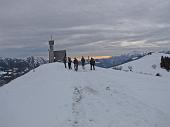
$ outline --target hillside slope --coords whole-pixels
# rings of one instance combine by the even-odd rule
[[[169,71],[168,73],[165,69],[160,68],[161,56],[166,56],[170,57],[170,55],[169,54],[159,53],[153,53],[152,55],[148,55],[143,57],[140,59],[130,62],[120,65],[122,68],[122,70],[127,71],[129,71],[129,67],[132,67],[132,71],[136,73],[144,74],[149,75],[154,75],[154,76],[158,73],[162,74],[161,75],[161,76],[166,77],[168,78],[170,75]]]
[[[97,68],[96,71],[89,71],[87,65],[85,71],[81,70],[76,72],[64,69],[63,64],[57,63],[52,63],[54,64],[43,65],[36,69],[35,72],[30,72],[23,76],[0,88],[0,126],[3,127],[138,127],[170,127],[170,103],[169,99],[170,93],[169,79],[157,77],[155,76],[141,75],[134,73],[127,73],[110,69],[105,69]]]

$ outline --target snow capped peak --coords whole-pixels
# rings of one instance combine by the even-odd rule
[[[160,79],[152,76],[144,75],[139,75],[135,73],[127,73],[110,69],[96,68],[95,72],[89,70],[89,65],[85,65],[85,70],[82,70],[80,65],[78,72],[71,70],[65,69],[63,63],[52,63],[43,65],[35,69],[35,72],[31,71],[25,75],[0,88],[0,126],[5,127],[109,127],[126,127],[124,126],[134,127],[138,126],[143,127],[169,127],[170,123],[170,109],[169,111],[170,101],[168,100],[170,87],[167,83],[170,79]],[[149,79],[150,83],[147,83]],[[150,89],[152,89],[152,94],[150,90]]]
[[[140,51],[131,51],[133,52],[129,52],[127,55],[131,56],[134,55],[141,55],[146,54],[146,52]]]

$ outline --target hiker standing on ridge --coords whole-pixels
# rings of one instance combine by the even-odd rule
[[[66,69],[67,67],[66,65],[67,59],[66,55],[63,59],[63,62]]]
[[[90,70],[92,70],[92,67],[94,71],[95,69],[95,60],[96,59],[92,58],[90,60]]]
[[[85,68],[85,59],[82,55],[81,62],[83,71]]]
[[[78,61],[75,57],[73,62],[74,64],[74,68],[76,72],[78,69]]]
[[[71,58],[69,56],[68,59],[68,67],[70,71],[72,68],[71,64],[72,62]]]

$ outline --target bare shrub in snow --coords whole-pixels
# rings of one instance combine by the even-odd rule
[[[128,68],[131,72],[133,68],[132,66],[128,66]]]
[[[154,63],[152,66],[153,69],[156,69],[157,67],[156,63],[155,65]]]

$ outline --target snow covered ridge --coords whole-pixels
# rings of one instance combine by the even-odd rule
[[[12,64],[14,64],[17,63],[15,64],[23,62],[29,63],[31,60],[32,59],[33,59],[35,64],[39,64],[40,65],[48,62],[48,60],[46,58],[37,56],[30,56],[32,57],[20,58],[6,58],[0,57],[0,67],[3,68],[8,68],[6,67],[11,68],[9,67],[14,65]]]
[[[90,71],[87,64],[84,72],[80,66],[78,72],[71,70],[65,69],[63,63],[52,63],[43,65],[35,69],[35,72],[31,71],[23,76],[16,79],[4,86],[0,87],[0,127],[169,127],[170,125],[170,84],[169,86],[170,79],[165,77],[161,78],[153,76],[143,75],[132,73],[126,73],[126,72],[109,69],[96,68],[96,71]]]
[[[36,56],[32,56],[23,59],[11,58],[1,58],[0,56],[0,86],[1,86],[22,75],[23,75],[31,70],[36,67],[40,66],[40,65],[48,63],[48,62],[47,58],[40,57]],[[134,51],[120,56],[110,57],[104,57],[107,59],[101,59],[101,56],[100,59],[96,59],[96,66],[102,67],[105,68],[110,68],[114,66],[118,65],[131,61],[135,59],[138,59],[144,56],[145,54],[144,52],[140,52]]]
[[[114,56],[110,58],[104,59],[96,59],[96,66],[102,67],[105,68],[109,68],[117,66],[131,61],[142,58],[143,57],[148,53],[146,52],[132,51],[134,52],[130,52],[126,54],[123,54],[119,56]]]
[[[164,68],[163,70],[160,66],[161,58],[161,56],[165,56],[170,57],[170,55],[169,54],[159,53],[152,53],[151,55],[147,55],[140,59],[126,63],[122,65],[116,67],[116,69],[122,70],[127,72],[131,71],[137,73],[149,75],[153,75],[154,76],[159,73],[162,77],[168,77],[170,76],[170,72],[167,72]]]
[[[47,60],[42,57],[28,57],[24,59],[10,58],[0,58],[0,86],[1,86],[20,76],[39,66],[48,62]]]

